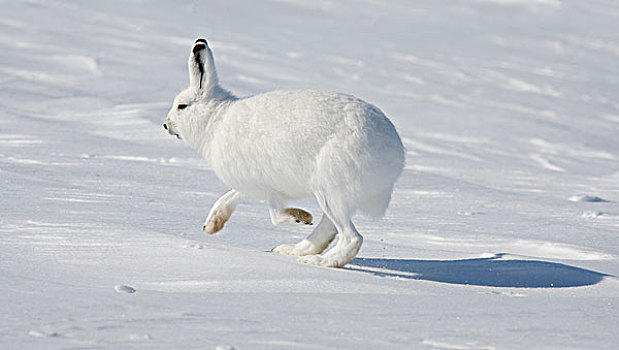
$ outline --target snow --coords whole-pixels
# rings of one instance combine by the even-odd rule
[[[452,1],[291,1],[241,2],[123,1],[75,2],[30,0],[5,2],[0,17],[0,185],[0,347],[10,349],[111,348],[300,349],[614,349],[619,341],[619,206],[619,79],[619,5],[611,1],[508,0]],[[351,93],[381,107],[395,124],[407,148],[407,166],[396,186],[391,207],[384,221],[354,219],[365,240],[358,258],[344,269],[329,269],[299,264],[295,258],[269,253],[270,248],[302,239],[312,228],[273,228],[265,203],[247,202],[240,205],[222,232],[210,237],[200,231],[211,204],[226,190],[196,153],[164,131],[161,124],[175,94],[187,85],[186,58],[195,37],[206,36],[214,52],[222,84],[241,96],[281,88],[313,88]],[[318,216],[318,207],[310,200],[294,203]]]

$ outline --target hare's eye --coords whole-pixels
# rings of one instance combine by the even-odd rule
[[[188,107],[188,105],[186,104],[180,104],[176,107],[180,110],[182,110]]]

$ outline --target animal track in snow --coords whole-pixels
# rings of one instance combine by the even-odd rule
[[[136,334],[131,334],[126,338],[131,341],[140,341],[149,340],[153,338],[149,335],[151,334],[143,333],[134,333]]]
[[[604,215],[604,213],[597,211],[587,211],[583,213],[582,216],[584,218],[594,219]]]
[[[31,330],[27,333],[31,336],[36,337],[57,337],[61,336],[59,333],[55,332],[50,332],[34,330]]]
[[[182,247],[182,248],[189,249],[200,250],[204,248],[205,247],[201,244],[197,243],[186,242]]]
[[[609,202],[609,201],[597,196],[588,195],[584,194],[578,194],[580,195],[575,195],[569,198],[570,201],[575,202]]]
[[[136,291],[133,287],[126,285],[117,285],[113,288],[115,288],[116,292],[121,293],[125,293],[132,294],[136,292]]]

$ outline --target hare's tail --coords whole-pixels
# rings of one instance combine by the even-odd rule
[[[372,196],[362,204],[359,209],[361,213],[372,218],[378,219],[383,217],[389,205],[393,188],[391,185],[389,188]]]

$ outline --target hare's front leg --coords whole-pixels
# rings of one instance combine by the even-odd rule
[[[228,220],[238,204],[243,199],[243,195],[239,192],[235,190],[231,190],[218,199],[213,206],[203,226],[203,230],[208,234],[213,234],[221,230],[227,220]]]
[[[270,217],[274,226],[287,226],[308,225],[312,225],[312,215],[306,211],[298,208],[284,208],[284,202],[278,194],[274,193],[270,193],[267,200],[268,201]]]

